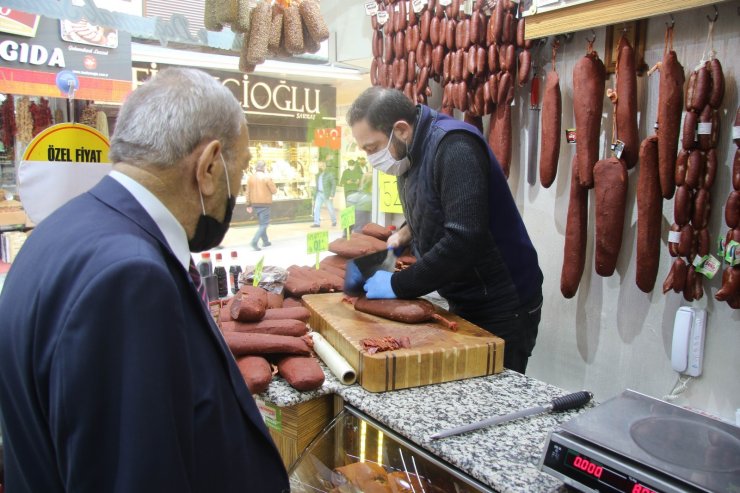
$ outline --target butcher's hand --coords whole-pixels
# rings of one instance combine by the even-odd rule
[[[364,293],[364,286],[365,280],[354,261],[351,260],[346,263],[344,286],[344,293],[354,296],[357,296]]]
[[[379,270],[365,282],[364,287],[367,299],[395,299],[396,296],[391,286],[391,278],[393,273],[387,271]]]
[[[400,250],[402,251],[404,248],[410,244],[412,239],[411,230],[408,226],[404,226],[396,232],[389,237],[387,241],[387,246],[394,249],[395,251]]]

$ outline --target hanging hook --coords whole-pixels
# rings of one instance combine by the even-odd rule
[[[588,37],[586,39],[589,44],[595,43],[594,42],[596,38],[596,34],[594,29],[591,29],[592,37],[590,40]]]
[[[708,15],[706,16],[708,21],[708,22],[713,23],[717,21],[718,19],[718,10],[716,5],[713,5],[714,11],[714,19],[710,18],[710,16]]]
[[[675,24],[675,20],[674,19],[673,14],[669,14],[671,22],[670,21],[670,26],[668,22],[666,22],[666,27],[669,28],[673,28]]]

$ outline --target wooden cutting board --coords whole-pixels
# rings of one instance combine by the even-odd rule
[[[309,323],[314,330],[319,332],[349,363],[357,371],[359,385],[372,392],[380,392],[493,374],[503,371],[504,341],[481,328],[459,317],[437,307],[437,312],[450,320],[457,322],[458,330],[454,332],[437,323],[409,324],[393,321],[356,311],[352,305],[342,301],[344,293],[309,294],[302,297],[303,303],[311,312]],[[399,337],[408,336],[411,342],[410,348],[371,354],[363,350],[360,341],[365,338],[376,338],[385,336]]]

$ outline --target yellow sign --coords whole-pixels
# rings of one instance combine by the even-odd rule
[[[390,213],[397,213],[402,214],[403,210],[398,193],[397,180],[395,176],[380,172],[378,173],[379,189],[379,207],[381,212]]]
[[[320,232],[310,233],[307,236],[307,253],[310,254],[314,253],[318,254],[319,252],[328,250],[328,231],[318,231]]]
[[[253,286],[258,286],[262,275],[264,263],[264,256],[262,256],[255,266],[253,282]]]
[[[107,137],[95,129],[81,124],[63,123],[47,128],[34,138],[28,146],[23,157],[23,161],[74,163],[108,163],[110,144]]]
[[[340,214],[340,224],[342,229],[348,229],[356,223],[355,212],[355,208],[353,205],[342,210]]]

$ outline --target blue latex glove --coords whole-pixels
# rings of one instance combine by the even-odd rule
[[[364,287],[365,280],[356,264],[351,260],[346,263],[344,286],[344,292],[349,295],[356,296],[363,294],[364,292],[363,285]]]
[[[365,282],[364,287],[367,299],[395,299],[396,296],[391,286],[391,281],[392,273],[384,270],[379,270]]]

